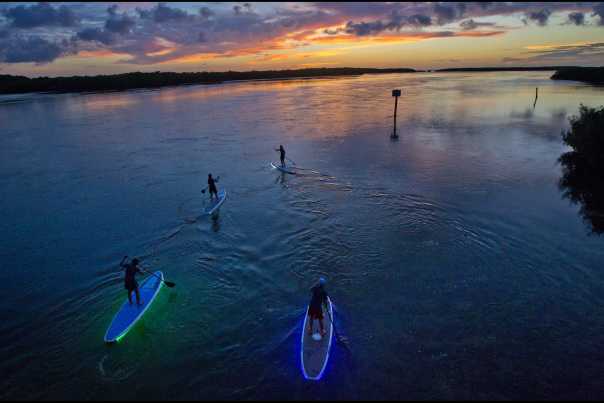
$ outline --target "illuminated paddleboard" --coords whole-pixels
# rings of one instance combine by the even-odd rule
[[[271,162],[271,166],[276,169],[280,170],[282,172],[290,174],[296,174],[296,172],[290,170],[285,167],[283,167],[279,164],[274,164],[276,163]]]
[[[217,199],[213,198],[210,204],[205,210],[204,213],[210,215],[216,212],[224,202],[226,199],[226,190],[222,190],[218,192],[218,197]]]
[[[326,335],[317,340],[317,334],[319,331],[319,325],[318,321],[314,321],[313,326],[313,335],[308,334],[308,324],[309,318],[307,309],[302,331],[301,344],[301,366],[304,377],[309,380],[320,380],[325,370],[329,357],[333,335],[333,324],[330,319],[330,316],[333,320],[333,310],[331,301],[328,296],[328,310],[322,305],[324,319],[323,320],[326,332]]]
[[[139,287],[140,298],[144,302],[140,305],[137,305],[134,291],[132,297],[133,303],[131,305],[127,299],[115,316],[106,333],[104,339],[108,343],[113,343],[118,341],[128,333],[128,332],[144,314],[154,300],[162,286],[163,274],[160,270],[154,273],[159,277],[149,276]]]

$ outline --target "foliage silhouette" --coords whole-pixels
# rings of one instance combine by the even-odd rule
[[[580,81],[595,84],[604,84],[604,67],[568,67],[557,70],[551,78],[551,79],[556,80],[569,80]]]
[[[561,155],[559,159],[563,169],[563,174],[559,182],[559,186],[563,193],[563,196],[580,205],[580,213],[583,218],[590,226],[592,232],[600,235],[604,233],[604,107],[596,108],[591,108],[581,105],[579,111],[579,116],[573,116],[569,120],[571,126],[569,131],[562,133],[564,143],[573,149]]]

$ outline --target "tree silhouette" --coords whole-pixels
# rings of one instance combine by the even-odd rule
[[[573,149],[561,155],[559,159],[563,169],[563,174],[559,182],[559,186],[563,193],[563,196],[580,205],[580,213],[583,218],[590,226],[592,232],[599,235],[604,233],[604,107],[596,108],[591,108],[581,105],[579,111],[579,116],[574,116],[569,119],[571,129],[562,134],[564,143]]]

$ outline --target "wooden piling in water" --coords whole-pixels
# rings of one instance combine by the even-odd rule
[[[396,129],[397,114],[398,98],[401,94],[401,90],[400,89],[396,89],[392,91],[392,95],[395,99],[394,114],[394,118],[393,131],[391,135],[391,138],[398,138],[398,135]]]

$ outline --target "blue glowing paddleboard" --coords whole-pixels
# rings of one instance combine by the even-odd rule
[[[150,275],[139,287],[140,298],[144,302],[137,306],[135,293],[132,294],[133,304],[129,303],[128,298],[124,303],[114,318],[106,333],[104,338],[105,342],[110,343],[119,341],[134,325],[143,315],[152,303],[162,286],[163,274],[160,270],[154,273],[159,278]]]
[[[226,190],[222,190],[218,192],[218,198],[213,198],[211,201],[209,206],[204,210],[205,214],[211,215],[212,214],[217,211],[224,202],[226,198]]]
[[[276,169],[280,170],[282,172],[290,174],[296,174],[296,172],[289,170],[285,167],[283,167],[279,164],[274,164],[276,163],[271,162],[271,166]]]
[[[327,333],[319,341],[315,338],[319,333],[319,323],[315,320],[313,324],[313,336],[308,334],[308,307],[303,326],[301,340],[301,366],[304,377],[309,380],[320,380],[323,374],[329,358],[330,349],[332,344],[333,328],[333,324],[330,319],[330,316],[333,320],[333,310],[331,301],[328,296],[328,304],[329,316],[327,310],[323,305],[323,322]]]

